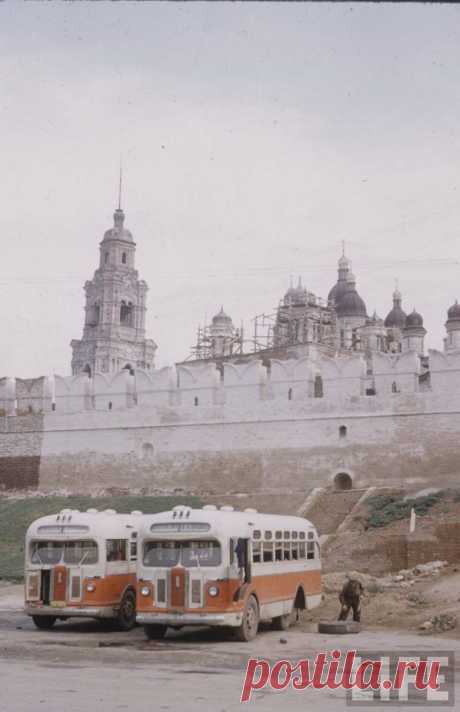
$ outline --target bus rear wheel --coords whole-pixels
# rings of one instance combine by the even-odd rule
[[[259,610],[257,601],[253,595],[251,595],[248,600],[244,609],[242,622],[240,626],[235,629],[235,639],[242,642],[249,642],[255,638],[258,632],[259,620]]]
[[[119,629],[123,631],[129,631],[135,626],[136,620],[136,599],[133,591],[127,591],[123,596],[117,615],[117,624]]]
[[[272,629],[279,631],[284,631],[288,630],[292,623],[292,613],[288,613],[274,618],[272,620]]]
[[[54,616],[43,616],[40,615],[36,616],[32,616],[32,620],[37,628],[47,630],[53,627],[55,623],[57,618]]]
[[[147,624],[143,626],[146,637],[150,640],[161,639],[166,635],[167,626],[160,624]]]

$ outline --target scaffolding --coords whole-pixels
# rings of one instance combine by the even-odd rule
[[[186,360],[204,360],[216,358],[213,352],[213,340],[210,324],[203,326],[199,325],[197,329],[196,343],[191,348],[191,352]],[[228,350],[228,356],[243,354],[244,334],[243,324],[240,328],[235,330],[232,337],[226,336],[226,350]]]

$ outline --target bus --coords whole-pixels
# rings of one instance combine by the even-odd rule
[[[49,629],[59,620],[65,620],[71,617],[87,617],[94,618],[125,631],[130,630],[135,624],[137,543],[142,513],[134,511],[129,514],[119,514],[110,508],[103,511],[89,509],[85,512],[65,508],[59,513],[39,518],[30,525],[26,533],[25,548],[25,611],[33,620],[36,628]]]
[[[176,628],[199,625],[231,627],[237,640],[250,641],[256,636],[260,620],[271,619],[273,628],[285,631],[298,617],[298,611],[318,606],[321,600],[321,557],[317,531],[308,520],[293,516],[262,514],[251,508],[239,512],[226,505],[218,509],[212,504],[196,509],[180,505],[167,512],[144,516],[139,536],[139,554],[137,570],[137,622],[143,625],[147,639],[162,638],[168,627]]]

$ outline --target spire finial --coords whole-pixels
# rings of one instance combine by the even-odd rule
[[[342,257],[345,257],[345,240],[342,240]]]
[[[119,183],[118,204],[118,210],[121,210],[122,190],[122,160],[120,155],[119,174]]]

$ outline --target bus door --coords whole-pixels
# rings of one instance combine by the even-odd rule
[[[186,601],[186,578],[187,570],[182,566],[177,566],[171,569],[170,577],[171,605],[174,608],[184,608]]]
[[[66,599],[67,579],[67,571],[65,566],[61,565],[56,565],[53,570],[52,583],[53,581],[52,598],[53,602],[65,603]]]

